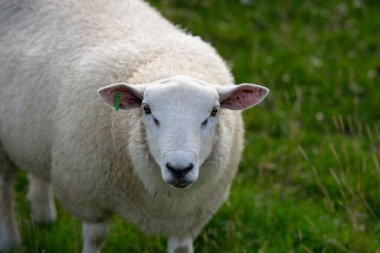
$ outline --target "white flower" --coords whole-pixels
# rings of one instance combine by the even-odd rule
[[[310,63],[314,66],[318,68],[322,67],[323,63],[322,60],[316,57],[311,57],[310,59]]]
[[[317,121],[321,121],[324,120],[324,116],[325,117],[323,113],[321,112],[317,112],[315,116],[315,117]]]
[[[289,74],[287,73],[286,73],[282,75],[282,81],[286,83],[288,83],[289,82],[291,78]]]
[[[373,79],[374,78],[376,74],[375,70],[371,69],[373,70],[369,70],[367,73],[367,77],[370,79]]]

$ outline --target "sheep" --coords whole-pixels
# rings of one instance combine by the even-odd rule
[[[13,212],[12,186],[18,167],[29,173],[28,199],[31,205],[32,219],[36,222],[53,222],[57,219],[53,193],[66,209],[82,221],[83,253],[99,252],[107,235],[111,216],[121,216],[147,233],[168,236],[168,252],[193,252],[192,241],[226,199],[239,162],[243,147],[243,124],[240,111],[255,106],[267,96],[269,90],[263,86],[251,84],[233,85],[233,78],[225,63],[213,48],[198,37],[186,33],[166,20],[146,3],[139,0],[108,1],[104,0],[32,0],[0,1],[0,4],[0,223],[0,251],[15,247],[21,242]]]

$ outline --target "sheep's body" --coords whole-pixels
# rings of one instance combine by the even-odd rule
[[[224,110],[219,123],[212,153],[200,170],[199,180],[191,187],[181,190],[173,189],[163,182],[158,168],[149,154],[139,110],[112,112],[99,100],[96,90],[111,82],[145,83],[179,74],[191,76],[211,83],[232,84],[232,78],[227,68],[213,48],[196,37],[188,35],[168,22],[145,3],[135,0],[126,1],[26,0],[7,1],[1,0],[0,8],[0,161],[8,165],[0,167],[0,174],[11,170],[7,156],[19,167],[44,180],[52,182],[55,193],[66,209],[84,221],[97,222],[105,220],[112,213],[119,214],[150,234],[196,236],[202,227],[218,209],[228,194],[231,181],[236,171],[242,148],[243,127],[240,112]],[[152,182],[147,184],[140,181],[142,175]],[[208,173],[215,168],[219,168],[214,173]]]

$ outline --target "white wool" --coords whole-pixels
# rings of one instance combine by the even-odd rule
[[[209,83],[223,85],[233,83],[233,79],[225,64],[210,45],[172,25],[145,3],[141,1],[77,0],[16,0],[0,2],[0,153],[4,149],[8,157],[19,167],[39,178],[52,182],[54,192],[65,208],[85,222],[95,222],[107,220],[114,213],[124,217],[147,233],[195,237],[227,197],[231,182],[236,172],[243,146],[243,126],[240,112],[222,109],[216,129],[211,152],[200,169],[198,179],[191,187],[179,190],[168,186],[162,179],[159,169],[148,149],[140,109],[134,109],[115,112],[98,98],[97,90],[106,85],[118,82],[133,84],[149,83],[176,75],[186,75]],[[148,185],[142,182],[142,178],[151,181]]]

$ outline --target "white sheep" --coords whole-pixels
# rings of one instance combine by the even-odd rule
[[[10,1],[0,0],[0,246],[1,251],[18,245],[20,240],[12,208],[12,184],[17,167],[28,171],[30,183],[28,198],[31,204],[32,218],[38,222],[53,222],[56,218],[52,191],[68,211],[83,220],[83,253],[99,252],[107,233],[111,215],[115,214],[123,217],[147,233],[168,236],[168,252],[193,252],[192,241],[227,197],[231,182],[236,172],[243,146],[243,124],[239,110],[251,107],[261,102],[268,93],[268,89],[253,84],[232,85],[233,79],[225,64],[210,45],[172,25],[144,2],[137,0],[82,0],[16,0]],[[116,112],[112,107],[121,107]]]

